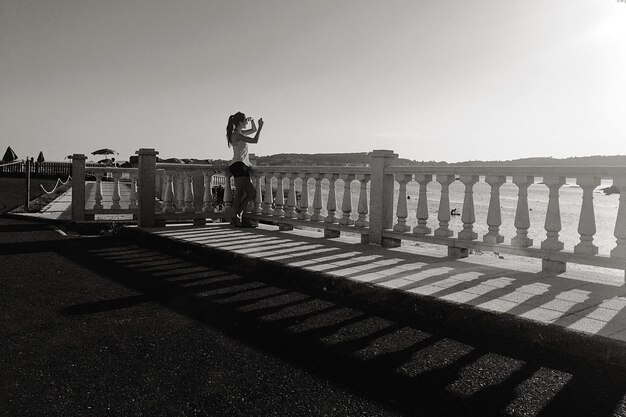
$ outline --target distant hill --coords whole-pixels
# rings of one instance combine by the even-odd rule
[[[293,166],[364,166],[369,165],[371,157],[365,152],[359,153],[331,153],[309,154],[300,154],[292,153],[278,154],[258,157],[257,164],[261,166]],[[398,165],[412,165],[416,162],[404,158],[400,158],[396,161]]]
[[[409,166],[437,165],[442,166],[476,166],[489,165],[512,166],[621,166],[626,167],[626,155],[616,155],[608,156],[596,155],[583,157],[572,157],[563,159],[548,157],[535,157],[510,160],[495,160],[487,161],[479,160],[450,163],[443,161],[420,161],[398,158],[396,165]],[[257,164],[261,166],[365,166],[370,163],[370,157],[365,151],[360,153],[331,153],[309,154],[286,153],[257,157]]]

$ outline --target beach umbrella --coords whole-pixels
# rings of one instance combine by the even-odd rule
[[[37,158],[37,162],[40,163],[44,162],[45,160],[44,156],[42,151],[40,151]]]
[[[10,146],[8,146],[4,155],[2,159],[2,162],[12,162],[18,159],[18,157],[15,153]]]
[[[116,151],[108,148],[103,148],[92,152],[92,155],[103,155],[107,156],[111,154],[119,154]]]
[[[111,162],[112,161],[108,158],[104,158],[106,159],[103,159],[97,162],[98,163],[103,164],[107,164]]]

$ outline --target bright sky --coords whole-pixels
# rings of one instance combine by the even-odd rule
[[[60,160],[70,153],[88,153],[103,146],[117,149],[123,161],[141,147],[155,147],[162,157],[230,159],[231,151],[226,147],[225,129],[228,116],[238,110],[267,122],[259,143],[250,150],[259,155],[282,153],[362,152],[390,148],[407,159],[447,161],[509,159],[533,156],[568,156],[626,154],[626,4],[611,0],[438,1],[424,0],[220,0],[0,0],[0,154],[10,144],[20,157],[35,156],[42,149],[48,160]]]

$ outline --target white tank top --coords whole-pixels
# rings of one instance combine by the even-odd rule
[[[238,140],[237,142],[232,144],[233,152],[233,158],[231,161],[230,165],[236,162],[243,162],[246,166],[251,166],[251,163],[249,159],[248,148],[248,143],[242,140]],[[241,135],[240,133],[234,132],[233,135]]]

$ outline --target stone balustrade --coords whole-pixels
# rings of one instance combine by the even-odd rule
[[[490,251],[540,258],[545,271],[564,271],[567,262],[622,269],[626,270],[626,199],[619,198],[614,231],[615,245],[608,254],[600,254],[594,242],[596,227],[594,192],[602,179],[612,179],[612,185],[624,195],[626,191],[626,170],[622,167],[506,167],[490,166],[476,167],[424,166],[416,167],[396,166],[397,155],[387,150],[372,151],[370,165],[358,167],[302,166],[254,166],[250,175],[256,189],[254,199],[244,215],[252,220],[277,225],[281,231],[303,226],[323,230],[325,237],[337,237],[342,232],[359,234],[362,241],[389,247],[398,246],[403,240],[425,242],[447,246],[450,257],[465,257],[470,250]],[[157,151],[142,148],[139,153],[139,167],[136,171],[105,168],[98,174],[111,173],[115,190],[119,185],[119,176],[123,171],[130,175],[131,190],[139,188],[131,204],[138,204],[139,227],[150,227],[174,220],[203,224],[208,219],[229,219],[233,196],[230,174],[226,166],[168,164],[156,163]],[[577,227],[579,238],[572,250],[566,249],[562,240],[561,193],[567,178],[573,178],[582,191]],[[529,192],[539,178],[546,191],[547,201],[541,242],[533,232],[539,226],[530,222]],[[504,232],[501,191],[505,185],[516,189],[515,213],[504,219],[515,227],[511,233]],[[450,189],[462,185],[462,206],[460,216],[452,219]],[[224,186],[223,207],[214,207],[213,190],[216,185]],[[84,157],[75,154],[73,172],[77,172],[80,185],[80,165],[84,182]],[[417,183],[417,202],[409,212],[408,189],[413,189]],[[488,208],[486,217],[477,222],[475,204]],[[114,191],[110,207],[114,210],[132,209],[119,206],[119,199]],[[429,203],[429,190],[434,187],[439,190],[438,201]],[[98,197],[92,210],[103,210],[102,199]],[[78,190],[75,208],[79,218],[81,194]],[[477,197],[475,190],[478,186],[488,189]]]
[[[291,230],[296,224],[323,229],[326,237],[338,236],[341,231],[356,233],[361,235],[363,241],[368,241],[369,232],[367,218],[369,205],[367,191],[367,184],[371,175],[369,167],[344,167],[310,166],[304,167],[254,166],[251,173],[251,178],[257,190],[253,206],[246,216],[250,219],[278,225],[281,230]],[[354,182],[360,191],[358,201],[353,201],[351,188]],[[336,198],[339,192],[342,199]]]
[[[385,171],[394,176],[399,188],[393,228],[382,231],[390,246],[398,246],[403,239],[445,245],[449,248],[449,256],[466,256],[469,249],[507,253],[538,258],[542,259],[543,270],[554,272],[564,272],[567,262],[621,269],[626,269],[626,200],[622,197],[626,191],[626,169],[619,167],[470,167],[405,167],[391,166]],[[597,246],[593,244],[596,231],[593,191],[600,185],[601,178],[612,179],[614,186],[621,192],[614,232],[615,246],[608,255],[599,255]],[[559,190],[566,184],[566,178],[575,179],[575,183],[583,190],[578,223],[579,242],[570,250],[564,250],[564,242],[559,238],[562,227]],[[529,236],[530,225],[528,188],[541,178],[541,185],[547,189],[547,206],[544,225],[545,239],[536,243]],[[514,220],[515,236],[504,236],[501,232],[502,219],[500,188],[508,181],[515,185],[518,190]],[[476,224],[474,187],[480,181],[490,186],[487,217],[487,233],[481,236],[474,230]],[[451,219],[449,188],[454,181],[458,181],[465,187],[461,214],[462,228],[455,237],[449,225]],[[416,212],[417,224],[412,231],[406,225],[407,209],[406,186],[412,180],[420,185]],[[429,210],[427,196],[428,187],[434,179],[441,185],[437,215],[439,226],[433,233],[426,225],[430,215],[435,213]]]
[[[161,224],[168,220],[194,218],[197,223],[201,223],[206,218],[224,218],[225,210],[214,210],[213,188],[225,186],[227,179],[222,173],[226,167],[201,164],[180,164],[156,163],[156,159],[149,179],[154,183],[153,192],[149,199],[154,199],[154,220]],[[96,215],[108,215],[131,214],[136,221],[139,215],[140,180],[139,180],[141,168],[119,168],[85,163],[86,157],[82,155],[74,155],[73,159],[72,198],[72,217],[74,221],[93,220]],[[95,178],[95,181],[86,181],[86,177]]]

